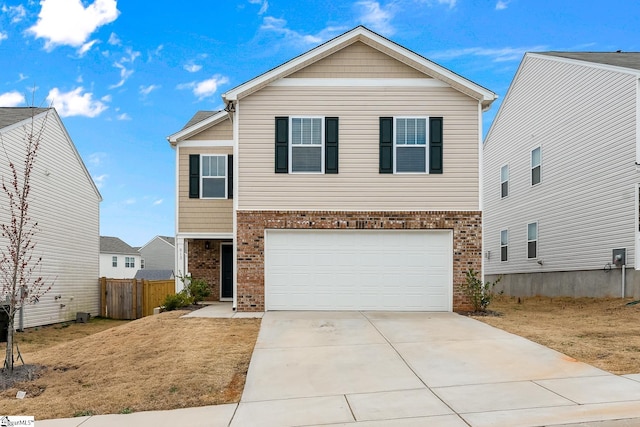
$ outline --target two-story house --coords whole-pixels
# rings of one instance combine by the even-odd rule
[[[470,308],[460,288],[468,269],[480,270],[482,261],[481,233],[482,219],[479,203],[479,159],[482,114],[497,97],[493,92],[365,28],[357,27],[223,94],[225,111],[197,113],[182,130],[168,137],[177,157],[176,271],[208,279],[219,299],[233,300],[238,311],[287,310],[363,310],[448,311]]]
[[[640,161],[640,53],[612,52],[542,52],[525,55],[485,140],[483,176],[485,272],[488,281],[502,275],[500,286],[509,294],[518,296],[537,295],[585,297],[620,296],[640,296],[640,275],[638,271]]]
[[[42,259],[32,278],[42,277],[46,286],[51,285],[51,290],[38,299],[37,305],[26,305],[16,317],[16,329],[74,320],[77,312],[87,312],[98,316],[100,296],[97,280],[99,272],[99,205],[102,198],[73,142],[56,110],[52,108],[2,107],[0,111],[0,177],[9,187],[13,179],[8,162],[15,164],[22,183],[22,174],[25,157],[25,141],[30,138],[40,141],[36,161],[30,173],[30,190],[28,214],[32,222],[37,224],[33,238],[36,247],[32,253],[34,258]],[[11,222],[11,212],[7,194],[0,189],[0,223],[7,225]],[[7,255],[9,242],[0,235],[0,246]],[[0,292],[0,301],[5,301],[5,296]]]
[[[119,238],[108,236],[100,236],[100,277],[119,279],[127,279],[134,278],[138,270],[141,266],[141,255],[138,250],[134,248]]]

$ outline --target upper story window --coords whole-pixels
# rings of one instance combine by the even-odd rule
[[[394,148],[395,153],[394,160],[394,171],[397,173],[427,173],[426,167],[428,155],[427,146],[427,118],[424,117],[408,118],[398,117],[395,121]]]
[[[291,153],[290,172],[294,173],[299,172],[308,172],[323,173],[323,120],[319,117],[291,117],[290,155]]]
[[[502,166],[500,171],[501,185],[501,198],[504,198],[508,196],[509,192],[509,166],[507,165],[503,165],[505,166]]]
[[[528,223],[527,238],[527,259],[533,259],[537,258],[538,234],[538,222]]]
[[[117,257],[118,256],[112,256],[112,267],[116,267],[118,266]]]
[[[201,172],[201,198],[226,198],[227,183],[226,182],[226,164],[227,162],[226,155],[201,155],[201,161],[202,165]]]
[[[144,269],[145,267],[145,260],[143,259],[141,259],[141,263],[140,261],[141,267],[139,268]]]
[[[275,173],[304,173],[331,174],[338,173],[338,117],[306,117],[299,116],[295,117],[275,117]]]
[[[135,258],[133,257],[125,257],[125,268],[135,268]]]
[[[541,183],[541,147],[537,147],[531,151],[531,186]]]
[[[420,173],[443,174],[443,119],[439,117],[421,117],[380,117],[379,128],[379,173],[383,174],[406,173]]]
[[[204,154],[191,154],[189,157],[189,198],[218,199],[233,198],[233,155],[220,154],[216,155]]]
[[[504,229],[506,230],[501,230],[500,235],[501,260],[503,262],[509,261],[508,260],[508,253],[509,235],[508,230]]]

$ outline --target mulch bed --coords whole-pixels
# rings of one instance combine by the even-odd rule
[[[22,365],[14,365],[13,373],[7,369],[0,370],[0,391],[3,391],[13,387],[13,384],[36,380],[46,370],[46,366],[31,364],[26,364]]]

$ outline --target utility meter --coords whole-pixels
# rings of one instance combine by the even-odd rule
[[[620,249],[613,249],[612,254],[613,261],[611,262],[617,266],[627,265],[626,264],[626,251],[625,247]]]

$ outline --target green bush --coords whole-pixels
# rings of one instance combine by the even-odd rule
[[[211,293],[210,288],[208,284],[205,280],[201,279],[196,279],[190,278],[189,280],[185,280],[185,289],[190,297],[191,297],[194,303],[201,301]]]
[[[189,305],[193,302],[190,296],[183,290],[174,295],[167,295],[163,304],[165,311],[172,311]]]
[[[475,312],[485,312],[491,301],[495,295],[493,288],[502,279],[500,278],[494,282],[484,282],[476,276],[479,274],[471,268],[470,270],[466,272],[466,283],[462,285],[463,294],[468,297],[471,302]]]

